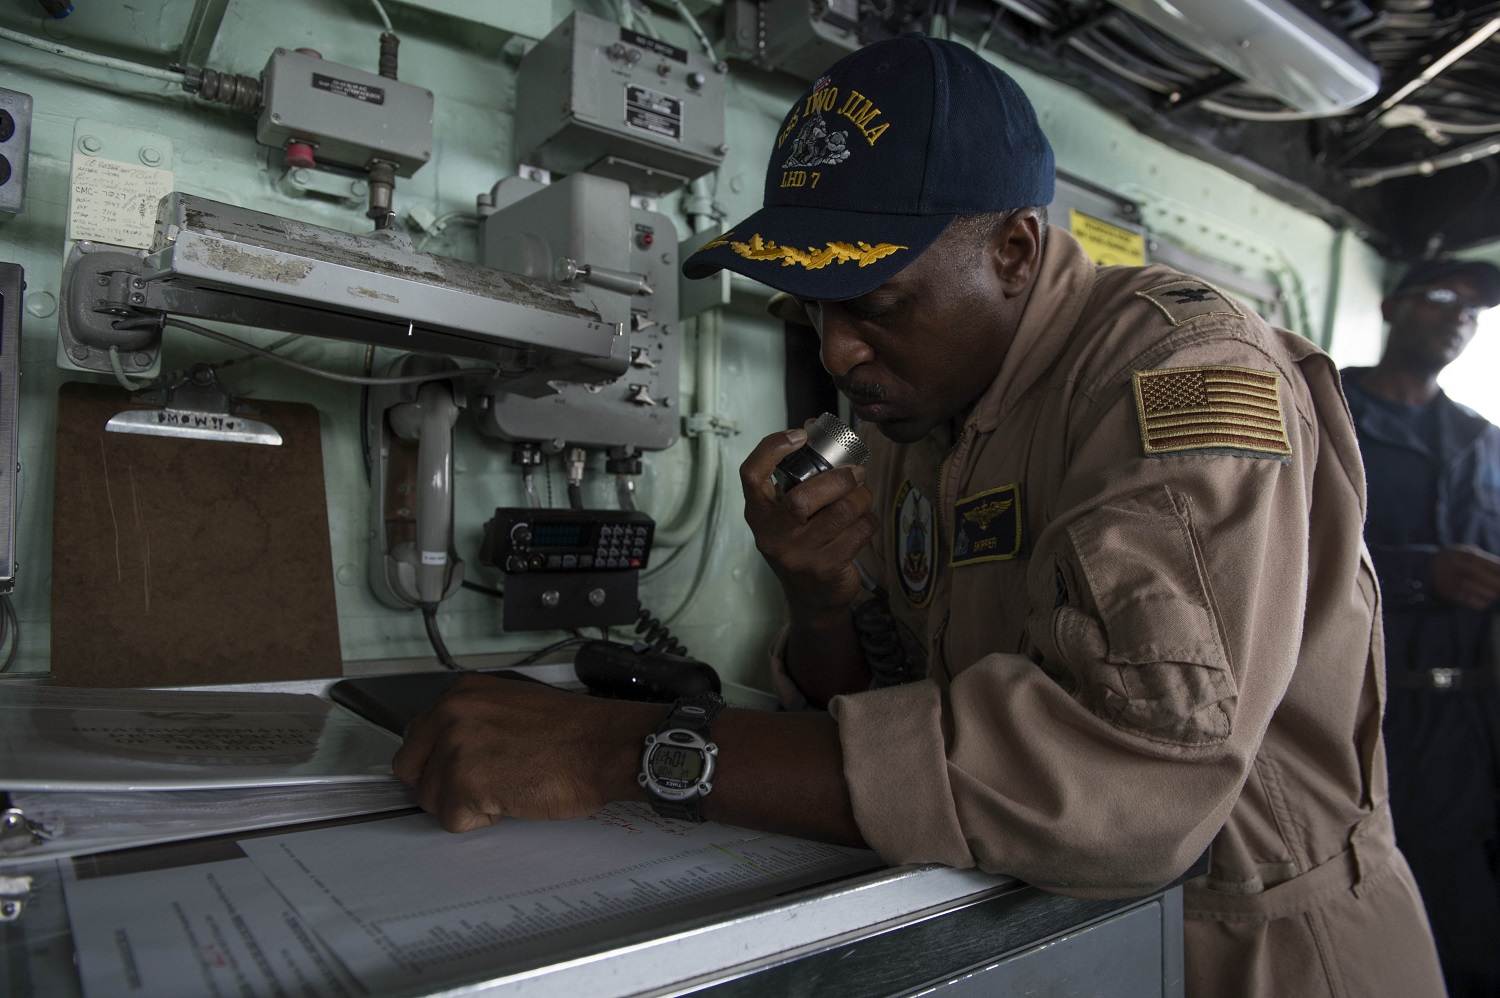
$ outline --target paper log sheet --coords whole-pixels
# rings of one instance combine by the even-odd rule
[[[65,863],[64,883],[80,981],[88,998],[135,995],[151,998],[249,998],[253,996],[318,995],[330,998],[355,998],[363,993],[250,860],[244,858],[101,877],[81,877]]]
[[[556,822],[512,820],[462,835],[445,834],[428,814],[239,840],[245,859],[67,881],[67,902],[87,998],[114,996],[345,994],[399,993],[492,978],[616,938],[708,915],[793,889],[881,866],[873,853],[708,823],[696,826],[661,818],[644,805],[612,804],[586,819]]]
[[[483,979],[573,948],[723,910],[730,906],[881,865],[873,853],[710,823],[691,825],[659,817],[644,804],[616,803],[587,818],[568,821],[503,821],[488,829],[457,835],[440,832],[432,816],[421,815],[241,842],[241,847],[371,993]]]

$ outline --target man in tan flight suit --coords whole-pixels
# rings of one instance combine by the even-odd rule
[[[1054,164],[1029,103],[1014,82],[961,45],[909,36],[866,47],[836,64],[789,112],[771,155],[764,208],[684,263],[690,278],[727,266],[801,298],[821,338],[822,362],[863,422],[873,457],[866,468],[838,468],[779,491],[770,472],[807,439],[798,429],[764,439],[741,467],[748,524],[787,593],[791,621],[778,646],[777,680],[790,706],[828,710],[709,713],[720,768],[696,816],[871,846],[889,863],[937,862],[1012,874],[1047,890],[1090,898],[1143,895],[1177,878],[1212,844],[1210,872],[1186,887],[1188,993],[1196,996],[1431,996],[1443,987],[1415,885],[1392,839],[1380,725],[1383,695],[1377,588],[1362,546],[1363,480],[1357,446],[1332,363],[1307,340],[1270,326],[1210,284],[1162,268],[1095,267],[1067,232],[1045,225]],[[395,769],[453,832],[489,824],[503,815],[569,817],[638,791],[633,753],[662,711],[641,705],[577,704],[521,684],[468,680],[410,730]]]

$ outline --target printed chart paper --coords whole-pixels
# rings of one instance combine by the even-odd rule
[[[336,959],[328,954],[304,922],[248,859],[239,859],[110,876],[82,877],[69,868],[64,883],[82,987],[87,998],[268,998],[297,995],[355,998],[363,994]]]
[[[239,845],[366,989],[375,992],[483,979],[610,939],[714,913],[800,887],[881,866],[873,853],[710,823],[691,825],[662,818],[645,806],[619,802],[585,819],[559,822],[504,820],[488,829],[457,835],[442,832],[430,815],[419,815],[243,841]]]

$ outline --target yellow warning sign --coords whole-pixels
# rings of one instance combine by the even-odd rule
[[[1144,237],[1138,233],[1088,216],[1074,209],[1070,209],[1070,230],[1092,260],[1101,265],[1143,265],[1145,261]]]

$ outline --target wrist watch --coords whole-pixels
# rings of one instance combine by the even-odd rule
[[[725,704],[721,697],[712,693],[703,693],[678,700],[657,731],[647,736],[638,783],[648,791],[654,811],[665,817],[697,823],[705,820],[702,814],[702,798],[711,792],[718,748],[709,738],[712,722]]]

